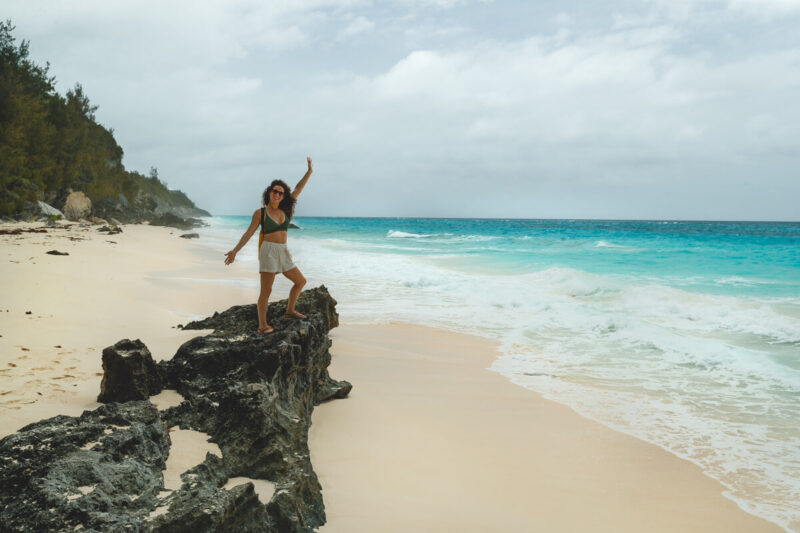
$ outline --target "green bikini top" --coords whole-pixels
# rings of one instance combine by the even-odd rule
[[[261,207],[261,234],[267,234],[279,231],[287,231],[289,227],[289,217],[285,215],[284,223],[278,224],[269,216],[264,207]]]

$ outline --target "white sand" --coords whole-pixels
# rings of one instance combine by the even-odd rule
[[[109,236],[97,232],[95,227],[83,228],[73,224],[69,229],[48,230],[47,234],[25,233],[19,236],[0,235],[0,278],[3,286],[0,307],[0,436],[13,432],[29,423],[58,414],[78,415],[85,410],[96,408],[102,369],[102,349],[124,338],[142,339],[157,360],[171,358],[182,343],[198,334],[194,331],[183,332],[173,326],[254,299],[253,291],[233,284],[217,285],[209,283],[171,280],[194,270],[212,277],[252,275],[235,265],[225,268],[221,258],[213,262],[206,249],[179,237],[182,232],[170,228],[126,225],[122,234]],[[42,224],[0,224],[3,229],[41,227]],[[46,251],[54,249],[71,254],[67,256],[46,255]]]
[[[310,437],[311,458],[322,485],[328,523],[321,532],[384,531],[521,531],[708,532],[781,531],[777,526],[747,514],[721,495],[723,486],[702,474],[699,468],[657,447],[585,419],[568,408],[511,383],[498,374],[487,370],[496,354],[496,345],[483,339],[419,326],[396,324],[384,326],[345,326],[333,331],[333,361],[330,372],[334,378],[350,380],[354,386],[349,398],[320,405],[313,413]]]
[[[232,478],[229,478],[223,488],[227,490],[246,483],[252,483],[254,486],[254,490],[259,499],[262,504],[268,503],[274,494],[275,490],[275,484],[269,481],[244,477],[236,477]]]
[[[170,428],[169,432],[171,443],[170,451],[164,472],[164,488],[170,490],[178,490],[182,483],[180,475],[206,460],[206,454],[210,453],[222,458],[222,452],[217,444],[208,442],[209,435],[198,431],[176,428]]]
[[[158,410],[162,411],[171,407],[175,407],[181,404],[185,399],[176,391],[168,389],[164,389],[162,392],[149,398],[151,402],[155,405]]]

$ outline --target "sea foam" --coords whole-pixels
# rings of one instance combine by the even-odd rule
[[[498,340],[503,354],[491,369],[601,422],[654,443],[697,464],[728,487],[728,496],[750,511],[789,528],[800,524],[800,301],[800,274],[781,265],[793,265],[791,247],[761,249],[760,238],[774,239],[772,227],[753,229],[753,267],[744,272],[738,241],[722,246],[719,237],[705,239],[704,229],[689,225],[650,223],[621,231],[615,222],[568,221],[532,223],[521,221],[415,221],[404,228],[396,221],[304,219],[305,230],[289,234],[292,254],[312,286],[323,282],[337,298],[343,323],[413,322],[436,326]],[[781,254],[771,262],[762,262],[765,253]]]

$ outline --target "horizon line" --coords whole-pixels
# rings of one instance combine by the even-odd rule
[[[393,216],[339,216],[317,215],[298,215],[292,218],[320,218],[343,219],[370,219],[393,220],[495,220],[518,221],[585,221],[608,222],[692,222],[725,223],[737,222],[742,223],[768,223],[799,224],[800,220],[766,220],[716,219],[664,219],[612,218],[578,218],[574,217],[560,218],[529,218],[507,217],[457,217]],[[210,216],[250,217],[252,215],[245,215],[214,214]]]

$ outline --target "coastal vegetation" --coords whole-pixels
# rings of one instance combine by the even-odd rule
[[[151,168],[148,175],[126,170],[122,164],[123,150],[115,140],[112,129],[98,123],[95,116],[96,106],[91,104],[81,85],[77,84],[63,96],[55,90],[55,77],[50,74],[50,64],[38,65],[29,58],[29,41],[23,40],[16,44],[11,20],[0,21],[0,183],[3,189],[0,198],[0,217],[26,218],[38,213],[38,200],[60,208],[71,190],[84,192],[92,202],[94,214],[133,222],[151,218],[147,214],[159,214],[177,209],[181,216],[205,216],[182,191],[171,190],[159,179],[157,169]]]

